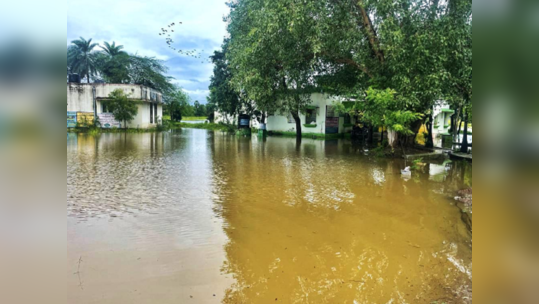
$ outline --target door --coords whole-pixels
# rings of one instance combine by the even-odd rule
[[[334,107],[332,106],[326,106],[326,134],[337,134],[339,131],[339,116],[335,114]]]

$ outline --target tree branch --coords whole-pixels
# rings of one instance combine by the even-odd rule
[[[365,8],[362,0],[358,0],[355,4],[356,7],[359,11],[361,15],[363,28],[364,28],[369,40],[372,49],[379,61],[383,64],[385,61],[385,57],[383,52],[380,47],[380,43],[376,31],[373,26],[372,21]]]

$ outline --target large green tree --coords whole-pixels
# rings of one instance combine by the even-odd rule
[[[471,2],[463,1],[449,1],[448,16],[444,21],[445,40],[448,46],[445,48],[446,54],[445,70],[448,71],[448,78],[445,84],[444,91],[444,95],[449,102],[456,113],[453,117],[452,124],[452,130],[455,141],[459,138],[459,134],[463,120],[464,124],[464,132],[463,141],[461,147],[462,152],[468,153],[469,146],[467,134],[468,132],[468,125],[472,120],[472,109],[473,87],[472,77],[473,73],[472,60],[472,7]]]
[[[151,57],[132,55],[130,57],[129,76],[131,83],[143,85],[147,86],[162,92],[165,99],[173,96],[177,91],[172,83],[171,84],[172,77],[166,76],[168,69],[162,60]]]
[[[444,97],[443,87],[449,76],[445,68],[452,45],[447,43],[445,23],[451,11],[453,3],[471,4],[471,0],[430,1],[416,0],[327,0],[313,1],[285,0],[237,0],[231,2],[231,12],[228,18],[230,37],[230,53],[227,57],[233,65],[233,81],[236,91],[243,92],[262,109],[275,107],[282,111],[290,111],[298,121],[297,115],[309,101],[309,93],[315,91],[326,92],[353,97],[356,102],[365,102],[366,90],[370,87],[380,90],[389,89],[395,91],[395,102],[399,103],[399,110],[414,113],[424,113],[427,123],[433,104]],[[420,120],[411,126],[411,130],[416,134],[424,121]],[[456,14],[466,14],[462,10]]]
[[[189,100],[190,100],[189,95],[185,92],[180,87],[176,87],[174,91],[166,101],[165,105],[165,109],[169,114],[172,121],[179,122],[181,121],[183,117],[194,116],[194,108],[190,105]]]
[[[101,47],[103,50],[98,58],[99,67],[99,71],[104,80],[109,83],[130,83],[129,71],[131,64],[131,56],[123,50],[124,46],[118,45],[114,42],[111,44],[107,42],[104,42],[104,46]]]
[[[215,51],[212,57],[210,57],[214,65],[213,75],[209,86],[210,92],[208,99],[211,108],[227,115],[224,117],[232,116],[234,117],[240,114],[244,102],[241,97],[240,93],[234,88],[232,81],[232,70],[226,56],[229,50],[228,45],[228,40],[225,40],[221,51]]]
[[[82,79],[86,78],[88,83],[90,83],[91,77],[95,76],[98,72],[98,52],[94,49],[99,45],[96,43],[92,43],[92,39],[87,40],[81,37],[79,39],[73,40],[68,48],[67,53],[67,64],[70,72],[79,74]]]

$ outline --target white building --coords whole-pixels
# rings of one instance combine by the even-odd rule
[[[138,106],[138,113],[134,119],[126,125],[129,128],[151,128],[156,127],[162,120],[163,110],[162,93],[144,86],[131,84],[111,84],[95,83],[91,84],[73,83],[67,83],[67,109],[68,127],[74,127],[78,121],[80,124],[82,120],[89,121],[93,121],[94,117],[98,117],[102,127],[107,128],[118,127],[123,127],[121,122],[116,121],[111,113],[108,112],[106,101],[111,93],[118,89],[122,89],[131,100],[140,102]]]
[[[353,127],[354,119],[346,114],[339,114],[334,111],[334,106],[336,102],[341,102],[338,97],[319,93],[314,93],[311,97],[311,103],[307,108],[305,113],[300,113],[303,134],[316,134],[320,135],[333,134],[339,134],[351,132]],[[266,131],[275,133],[290,132],[296,133],[296,123],[290,113],[268,113],[266,127]],[[225,123],[238,124],[237,117],[224,114],[225,113],[215,112],[215,123]],[[250,123],[251,127],[257,128],[261,127],[256,119],[252,119]]]
[[[337,97],[325,94],[316,93],[311,96],[311,103],[307,108],[306,113],[300,113],[302,125],[302,133],[307,134],[335,134],[346,133],[352,131],[354,119],[346,114],[339,114],[334,111],[334,104],[341,101]],[[295,121],[290,113],[273,113],[267,116],[267,130],[270,132],[296,132],[296,125]]]
[[[450,109],[450,105],[444,101],[440,101],[433,109],[433,130],[432,134],[433,138],[434,146],[440,148],[444,147],[451,148],[452,144],[452,138],[449,132],[451,125],[452,116],[455,114],[455,110]],[[444,141],[444,137],[446,138]]]

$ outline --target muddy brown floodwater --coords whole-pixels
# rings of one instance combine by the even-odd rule
[[[472,186],[472,164],[456,162],[448,164],[428,164],[406,181],[399,175],[405,161],[377,159],[345,140],[325,141],[304,140],[299,148],[293,139],[271,137],[265,140],[243,138],[205,131],[187,130],[158,134],[104,134],[96,136],[68,134],[67,145],[67,303],[148,303],[157,304],[180,303],[388,303],[471,303],[472,275],[472,238],[453,199],[457,190]]]

